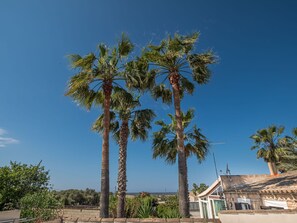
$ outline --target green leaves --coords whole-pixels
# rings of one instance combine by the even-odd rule
[[[36,222],[41,221],[46,221],[53,220],[57,218],[60,210],[62,208],[62,204],[57,199],[54,195],[54,193],[46,190],[45,190],[31,194],[28,194],[24,197],[22,198],[20,202],[21,210],[21,218],[35,218]]]
[[[6,207],[9,207],[13,209],[19,208],[19,200],[27,194],[37,192],[49,188],[49,181],[50,177],[49,177],[48,173],[42,165],[41,167],[41,162],[37,165],[31,165],[23,164],[15,162],[11,162],[9,166],[0,167],[0,210],[2,210]]]
[[[250,148],[253,150],[258,148],[257,154],[257,158],[263,158],[267,162],[274,162],[278,165],[282,165],[280,164],[285,161],[286,157],[290,154],[293,155],[296,147],[294,138],[289,136],[282,137],[285,128],[282,126],[278,126],[272,125],[266,128],[258,130],[257,132],[250,137],[254,141],[254,145]],[[294,134],[294,129],[293,130],[293,136]]]
[[[172,103],[172,93],[170,89],[166,88],[166,85],[165,84],[161,84],[156,86],[152,89],[152,97],[155,99],[161,98],[163,102],[163,103],[170,104]]]
[[[134,46],[127,36],[123,33],[121,38],[118,44],[118,51],[119,55],[121,58],[124,57],[128,56],[132,51],[134,47]]]
[[[187,61],[188,61],[192,70],[192,74],[194,81],[195,81],[199,84],[206,84],[210,79],[211,73],[208,67],[208,65],[216,63],[216,59],[213,52],[212,51],[208,51],[208,52],[200,54],[194,54],[190,55],[187,57]]]
[[[187,93],[192,94],[194,90],[194,85],[187,76],[192,75],[193,80],[199,84],[206,84],[210,79],[211,73],[209,67],[209,65],[216,63],[216,57],[212,51],[209,51],[201,53],[193,53],[194,48],[199,36],[199,33],[194,33],[192,34],[183,36],[183,35],[176,34],[165,39],[158,45],[150,45],[143,51],[142,58],[150,64],[149,70],[154,70],[155,74],[153,77],[155,80],[150,83],[156,83],[155,87],[150,87],[152,94],[155,99],[162,97],[164,103],[171,103],[170,95],[168,92],[172,83],[169,83],[168,78],[172,73],[178,74],[180,77],[178,82],[178,86],[180,90],[180,97],[182,98],[186,92]],[[165,91],[162,89],[169,89]]]
[[[161,120],[154,122],[161,127],[159,131],[153,133],[154,137],[153,142],[153,158],[158,158],[156,157],[164,158],[167,163],[172,164],[176,163],[177,151],[177,137],[175,132],[176,124],[175,115],[168,114],[171,120],[171,124],[167,124]],[[187,157],[196,156],[197,160],[200,162],[205,159],[208,152],[209,144],[207,138],[200,132],[202,131],[195,126],[184,133],[185,151]],[[194,117],[194,111],[190,109],[185,113],[182,114],[182,123],[185,130],[187,128]]]

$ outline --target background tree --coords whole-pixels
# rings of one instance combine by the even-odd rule
[[[7,210],[12,209],[19,208],[19,202],[21,198],[28,194],[32,194],[49,188],[49,172],[45,170],[44,166],[41,165],[41,161],[38,165],[31,165],[23,164],[15,162],[10,162],[9,166],[0,167],[0,210]]]
[[[279,161],[279,162],[276,163],[277,169],[281,172],[285,172],[290,171],[297,170],[297,128],[294,128],[292,131],[292,136],[287,136],[289,146],[288,146],[286,154],[281,157]]]
[[[257,149],[257,158],[263,158],[266,163],[267,161],[270,172],[272,175],[276,175],[278,173],[276,165],[281,159],[282,156],[288,155],[288,153],[291,149],[291,141],[290,137],[284,136],[286,137],[282,137],[285,128],[281,126],[278,127],[274,125],[272,125],[267,128],[258,130],[257,132],[250,137],[254,142],[254,146],[251,147],[252,150]]]
[[[193,183],[193,187],[192,191],[194,194],[196,196],[206,190],[209,186],[204,183],[200,183],[199,187],[196,183]]]
[[[181,99],[186,92],[192,94],[194,90],[194,85],[188,78],[189,75],[193,77],[194,82],[200,84],[204,84],[208,82],[210,78],[210,71],[207,65],[215,63],[215,58],[213,53],[209,51],[202,53],[193,53],[194,46],[199,36],[198,32],[193,34],[188,36],[183,36],[176,34],[172,37],[170,36],[159,45],[149,45],[143,53],[143,57],[150,65],[150,74],[147,79],[151,88],[153,97],[156,99],[161,98],[164,103],[171,103],[173,97],[175,112],[176,123],[175,130],[177,138],[178,164],[179,200],[179,206],[180,214],[184,217],[189,217],[189,208],[188,185],[186,159],[186,151],[184,145],[184,132],[182,122],[182,114],[180,104]],[[165,85],[167,79],[169,84]],[[150,83],[155,82],[154,85]]]
[[[86,188],[88,189],[84,190],[70,189],[68,190],[54,191],[55,196],[60,200],[62,204],[68,206],[68,205],[73,206],[80,205],[95,206],[99,206],[99,200],[100,194],[93,189]]]
[[[109,197],[109,143],[110,121],[110,112],[111,96],[112,92],[115,87],[125,90],[119,83],[125,82],[129,80],[134,80],[136,79],[129,76],[135,76],[135,73],[129,73],[129,70],[125,69],[126,62],[125,58],[127,58],[133,49],[133,43],[123,34],[121,38],[118,42],[117,46],[110,49],[104,44],[99,44],[99,54],[96,56],[93,52],[83,57],[79,55],[71,55],[70,57],[72,68],[77,69],[78,73],[71,78],[68,85],[68,89],[66,93],[67,96],[71,96],[77,103],[89,109],[94,105],[101,105],[104,111],[103,126],[102,162],[101,163],[101,186],[100,209],[100,217],[108,217]]]
[[[112,130],[114,133],[114,137],[116,141],[119,145],[119,161],[118,172],[117,213],[117,217],[121,218],[125,217],[125,201],[127,186],[126,184],[127,180],[126,168],[127,152],[128,139],[129,135],[133,141],[137,139],[146,140],[148,136],[148,130],[151,129],[151,122],[155,115],[153,111],[149,109],[136,109],[141,106],[139,99],[139,97],[135,98],[130,93],[119,91],[114,91],[112,98],[112,106],[113,110],[111,113],[112,120],[110,125]],[[103,131],[103,120],[104,118],[102,114],[96,121],[93,127],[94,130],[101,132]]]

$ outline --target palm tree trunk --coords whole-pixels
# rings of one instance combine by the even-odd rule
[[[267,163],[270,171],[271,176],[272,175],[277,175],[277,168],[275,162],[269,162]]]
[[[180,106],[180,89],[179,82],[180,76],[176,71],[172,71],[169,77],[169,79],[173,89],[173,94],[175,111],[176,123],[177,121],[176,130],[177,140],[178,148],[177,146],[178,154],[178,179],[179,187],[178,191],[179,203],[179,211],[182,217],[188,217],[190,216],[189,209],[189,197],[188,188],[187,165],[187,160],[184,147],[184,136],[182,122],[182,114]]]
[[[104,121],[103,119],[104,127],[103,136],[102,153],[101,174],[101,184],[100,205],[100,217],[104,218],[108,218],[109,216],[109,143],[110,121],[110,104],[112,88],[112,82],[110,79],[109,81],[105,81],[103,85],[104,96]]]
[[[120,131],[119,146],[120,146],[119,153],[119,157],[118,178],[118,192],[117,213],[117,218],[124,218],[125,216],[125,207],[126,187],[127,178],[126,173],[126,167],[127,153],[128,133],[129,129],[128,128],[128,120],[123,120],[122,123]]]

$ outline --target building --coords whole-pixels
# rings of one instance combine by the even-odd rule
[[[201,217],[206,218],[218,218],[218,212],[221,210],[240,210],[251,209],[255,210],[262,209],[297,209],[297,171],[292,171],[287,173],[276,175],[224,175],[220,176],[207,190],[198,195]]]

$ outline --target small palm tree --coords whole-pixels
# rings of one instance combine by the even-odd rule
[[[203,53],[194,53],[193,50],[199,35],[198,33],[194,33],[193,35],[183,36],[176,34],[172,37],[170,36],[159,44],[161,45],[149,45],[144,52],[142,58],[147,61],[149,65],[150,75],[147,76],[147,82],[152,92],[152,96],[156,99],[161,98],[164,103],[171,103],[173,98],[176,122],[175,130],[177,138],[178,166],[179,198],[179,208],[180,214],[184,217],[189,217],[189,207],[188,186],[188,182],[186,164],[186,151],[184,145],[184,134],[182,122],[182,115],[180,103],[184,93],[188,93],[192,94],[194,90],[194,83],[187,78],[191,75],[195,83],[204,84],[208,82],[210,78],[210,72],[208,65],[215,63],[215,57],[211,50]]]
[[[98,55],[91,53],[83,57],[75,54],[70,56],[71,64],[72,68],[77,70],[79,72],[70,79],[66,95],[71,97],[79,104],[89,109],[94,105],[98,105],[102,106],[104,113],[103,124],[104,128],[102,133],[103,137],[101,171],[101,185],[100,208],[100,217],[108,217],[109,201],[109,143],[110,121],[110,114],[111,96],[112,92],[115,87],[123,89],[119,83],[123,82],[128,86],[134,85],[130,80],[136,80],[137,73],[130,73],[131,69],[126,69],[126,59],[133,50],[133,45],[129,39],[123,34],[116,47],[109,49],[106,45],[102,44],[99,45],[99,51]]]
[[[140,107],[139,97],[134,99],[133,96],[127,92],[124,92],[119,89],[114,91],[112,98],[112,105],[113,111],[111,111],[111,123],[110,127],[113,132],[113,135],[116,141],[119,145],[119,155],[118,178],[118,194],[117,213],[117,217],[120,218],[126,217],[125,214],[125,208],[126,187],[127,178],[126,171],[127,149],[129,135],[133,141],[139,139],[143,141],[147,139],[148,135],[148,130],[151,129],[151,121],[155,116],[154,112],[150,109],[142,109],[138,110],[137,107]],[[103,131],[103,123],[104,115],[101,115],[96,121],[93,126],[93,130],[101,132]]]
[[[279,127],[272,125],[267,128],[258,130],[257,132],[250,137],[254,142],[254,146],[251,147],[252,150],[257,149],[258,149],[257,154],[257,158],[263,158],[266,163],[267,161],[271,175],[276,175],[277,173],[276,163],[280,161],[282,156],[287,155],[287,154],[290,149],[290,138],[286,136],[284,137],[280,137],[283,133],[285,128],[281,126]]]
[[[288,142],[289,142],[287,147],[288,147],[286,154],[281,157],[279,161],[276,164],[277,167],[280,172],[285,172],[290,171],[297,170],[297,128],[294,128],[292,132],[292,137],[288,136],[287,135]]]
[[[153,158],[161,157],[165,159],[168,164],[174,164],[178,155],[178,149],[177,151],[178,143],[177,136],[175,133],[177,123],[174,115],[168,114],[171,120],[171,124],[167,124],[162,121],[158,121],[155,123],[161,127],[159,131],[154,132],[153,146]],[[208,153],[209,143],[207,139],[195,125],[187,130],[194,116],[194,110],[190,110],[183,114],[182,112],[182,123],[186,131],[183,137],[184,137],[185,147],[185,151],[186,157],[195,156],[199,162],[203,161]]]

